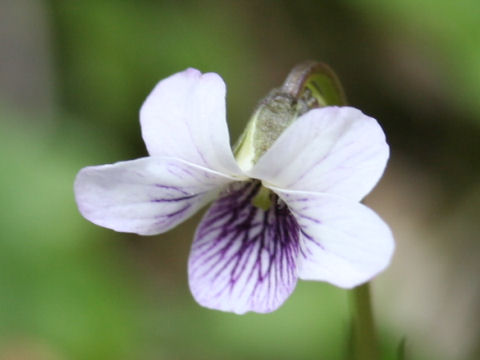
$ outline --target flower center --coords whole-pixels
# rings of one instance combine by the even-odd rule
[[[261,185],[259,190],[255,196],[252,200],[252,205],[265,211],[266,211],[271,207],[272,203],[272,197],[273,193],[267,188]]]

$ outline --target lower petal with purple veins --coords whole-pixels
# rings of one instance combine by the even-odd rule
[[[276,309],[284,302],[294,289],[297,281],[297,259],[299,255],[299,240],[300,234],[298,224],[286,206],[278,202],[275,194],[270,209],[264,210],[251,204],[261,187],[258,181],[234,183],[212,206],[207,212],[197,230],[189,259],[189,281],[193,296],[201,305],[211,308],[240,314],[250,311],[262,313],[270,312]]]

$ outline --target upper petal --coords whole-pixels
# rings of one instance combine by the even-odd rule
[[[83,216],[95,224],[122,232],[131,232],[143,235],[151,235],[165,232],[190,216],[217,194],[221,186],[233,180],[223,175],[177,159],[156,157],[148,157],[130,161],[120,162],[110,165],[87,167],[81,170],[77,176],[74,185],[75,195],[78,207]]]
[[[296,264],[299,251],[299,231],[297,223],[286,207],[271,207],[267,212],[252,205],[252,200],[260,188],[259,182],[235,183],[211,206],[197,229],[189,260],[189,283],[194,298],[202,305],[210,308],[242,314],[249,311],[263,313],[275,310],[282,304],[294,289],[297,281],[297,271]]]
[[[300,279],[325,281],[344,288],[350,288],[370,280],[376,275],[387,267],[390,262],[394,249],[394,242],[392,234],[387,224],[374,212],[364,205],[332,195],[283,190],[273,189],[286,203],[295,217],[301,229],[301,253],[298,266],[298,275]]]
[[[241,174],[231,151],[228,129],[226,122],[226,112],[225,99],[226,89],[223,81],[220,76],[214,73],[201,74],[197,69],[189,69],[173,75],[159,82],[144,102],[140,111],[140,118],[142,130],[142,135],[149,153],[156,156],[172,156],[198,165],[229,174]]]
[[[351,107],[327,107],[319,109],[312,110],[303,115],[287,128],[267,152],[261,157],[249,175],[263,180],[277,187],[297,190],[338,194],[358,201],[371,191],[382,175],[389,155],[389,148],[385,140],[385,135],[376,120]]]

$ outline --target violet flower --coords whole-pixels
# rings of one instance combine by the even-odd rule
[[[389,264],[394,248],[394,241],[388,226],[369,208],[359,203],[373,188],[383,173],[389,154],[389,149],[383,132],[376,120],[351,107],[326,107],[310,110],[290,124],[257,160],[248,146],[255,130],[247,131],[242,148],[233,156],[226,121],[225,84],[217,74],[188,69],[161,81],[147,98],[140,111],[142,134],[150,156],[139,159],[85,168],[80,171],[75,182],[76,200],[81,214],[93,223],[116,231],[150,235],[166,232],[192,215],[209,202],[215,200],[197,228],[188,263],[190,289],[197,302],[206,307],[240,314],[250,311],[265,313],[277,309],[293,291],[298,279],[324,281],[343,288],[351,288],[370,280]]]

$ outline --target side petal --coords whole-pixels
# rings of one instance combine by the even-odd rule
[[[376,120],[351,107],[327,107],[309,111],[290,125],[265,154],[260,159],[249,175],[255,178],[261,179],[275,186],[294,190],[318,192],[336,194],[358,201],[371,191],[382,175],[389,155],[389,148],[385,140],[385,135]]]
[[[218,200],[211,206],[197,229],[189,260],[189,285],[195,300],[205,307],[242,314],[249,311],[264,313],[274,311],[284,302],[294,289],[297,281],[296,261],[299,254],[299,229],[295,220],[286,207],[272,207],[266,211],[253,206],[251,202],[261,187],[258,182],[236,183]]]
[[[189,162],[224,173],[233,174],[242,174],[236,163],[231,150],[228,129],[226,122],[226,112],[225,99],[226,89],[223,81],[220,76],[214,73],[201,74],[198,70],[188,69],[173,75],[159,82],[144,102],[140,111],[140,118],[143,138],[149,153],[154,156],[169,156],[182,159]]]
[[[95,224],[121,232],[129,232],[145,235],[152,235],[167,231],[189,217],[210,200],[218,193],[220,187],[233,180],[220,174],[177,159],[150,157],[130,161],[120,162],[110,165],[87,167],[81,170],[76,178],[74,186],[76,201],[81,214],[87,219]]]
[[[388,226],[374,211],[363,205],[333,195],[282,190],[277,188],[274,190],[287,205],[297,221],[301,229],[301,255],[299,261],[298,275],[300,279],[325,281],[343,288],[351,288],[370,280],[389,265],[394,249],[394,243],[393,236]]]

